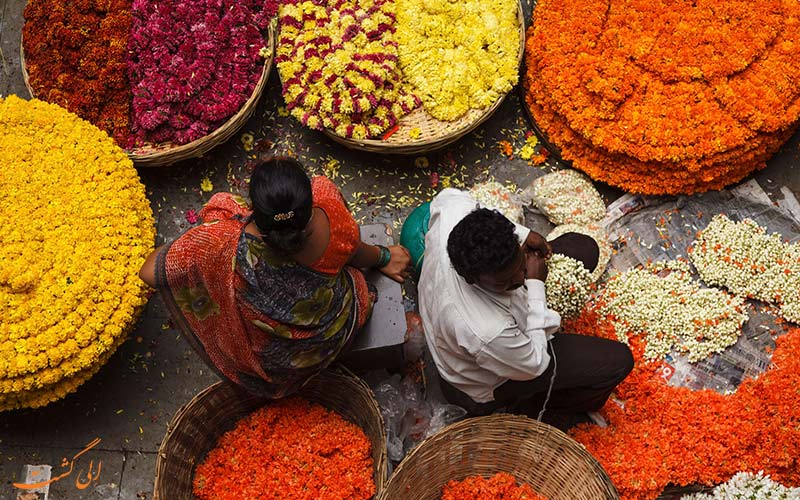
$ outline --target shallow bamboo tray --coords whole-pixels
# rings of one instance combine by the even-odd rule
[[[268,31],[267,49],[270,55],[265,59],[261,75],[251,96],[234,115],[218,128],[207,135],[185,144],[179,145],[170,142],[154,144],[148,144],[126,151],[130,159],[134,162],[135,166],[146,167],[165,166],[184,160],[201,156],[216,146],[226,141],[238,131],[247,121],[254,111],[267,83],[269,74],[274,60],[274,49],[275,45],[274,26],[270,24]],[[24,56],[24,46],[21,40],[20,47],[20,57],[24,83],[33,98],[37,96],[30,84]]]
[[[457,120],[450,122],[437,120],[426,112],[421,106],[399,120],[398,128],[385,139],[370,139],[358,140],[345,138],[328,129],[323,130],[324,134],[333,140],[349,148],[363,151],[386,154],[403,154],[408,155],[426,153],[446,146],[456,141],[476,128],[493,114],[501,105],[508,93],[506,93],[495,101],[490,107],[482,110],[471,109],[463,116]],[[519,1],[517,5],[518,25],[520,43],[518,55],[518,68],[523,59],[525,40],[525,25],[522,5]],[[410,138],[410,131],[415,128],[420,129],[421,134],[415,139]]]
[[[519,481],[529,484],[535,491],[551,500],[619,500],[619,495],[602,466],[588,453],[584,447],[556,428],[522,416],[497,414],[469,419],[454,424],[425,440],[407,455],[395,471],[379,500],[440,500],[444,486],[451,480],[462,480],[467,477],[477,475],[489,477],[499,472],[509,473]]]
[[[218,382],[202,391],[176,413],[169,425],[156,459],[156,470],[153,500],[193,500],[192,486],[195,467],[204,460],[208,452],[215,447],[219,438],[234,427],[237,421],[272,401],[255,396],[228,382]],[[386,438],[380,409],[369,387],[357,377],[328,370],[311,379],[296,395],[334,411],[363,430],[372,443],[373,473],[377,497],[385,487],[387,476]]]

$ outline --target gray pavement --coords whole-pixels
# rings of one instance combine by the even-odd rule
[[[107,365],[77,392],[42,409],[0,413],[0,500],[17,498],[11,483],[20,481],[25,464],[50,464],[56,477],[63,457],[71,458],[98,437],[102,440],[78,460],[84,474],[90,460],[103,466],[98,478],[82,490],[78,472],[51,485],[49,496],[51,500],[144,500],[152,498],[155,456],[168,424],[177,409],[216,380],[170,323],[160,298],[154,295],[134,331]],[[161,168],[139,169],[157,220],[157,245],[171,240],[191,225],[185,220],[188,209],[198,210],[214,191],[241,190],[248,175],[247,165],[258,155],[294,153],[314,172],[328,174],[339,184],[360,222],[398,225],[418,201],[426,200],[437,190],[432,173],[439,174],[439,187],[447,182],[471,184],[492,177],[522,186],[557,166],[552,160],[543,168],[533,168],[521,159],[507,159],[496,146],[502,140],[521,146],[528,128],[516,91],[510,95],[490,120],[454,145],[426,156],[428,168],[415,167],[416,156],[394,157],[350,151],[318,134],[301,128],[291,117],[279,115],[278,108],[282,103],[277,75],[273,70],[266,92],[252,118],[229,142],[214,149],[204,157]],[[21,78],[19,59],[19,37],[25,0],[0,0],[0,64],[0,95],[14,94],[29,97]],[[774,198],[782,196],[778,188],[785,184],[800,197],[798,134],[756,177]],[[241,137],[243,133],[253,134],[256,148],[246,152]],[[415,292],[412,285],[406,286],[406,308],[413,308]],[[601,191],[609,202],[622,193],[602,185]],[[204,192],[199,188],[203,177],[212,180],[213,192]]]

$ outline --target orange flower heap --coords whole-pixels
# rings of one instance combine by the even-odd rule
[[[536,494],[529,484],[522,483],[518,486],[514,477],[508,473],[500,472],[488,479],[480,476],[471,476],[459,481],[451,481],[445,486],[441,500],[547,500],[547,498]]]
[[[753,3],[737,0],[659,1],[643,0],[543,0],[538,3],[526,43],[526,103],[539,126],[561,150],[563,157],[596,179],[635,192],[650,194],[694,193],[724,187],[765,166],[765,162],[794,132],[800,112],[800,1],[793,0],[770,0],[754,9]]]
[[[196,470],[194,482],[194,494],[200,500],[237,500],[248,498],[267,500],[368,500],[375,494],[375,487],[372,476],[371,444],[363,431],[337,414],[300,398],[294,397],[268,405],[238,422],[235,428],[223,435],[218,444]]]
[[[684,486],[694,484],[714,485],[726,481],[739,471],[763,471],[777,481],[790,486],[800,486],[800,414],[798,410],[797,381],[800,374],[800,329],[794,329],[777,339],[777,347],[773,354],[771,368],[756,378],[745,379],[734,394],[724,395],[708,389],[695,391],[686,388],[667,385],[660,364],[645,363],[643,357],[645,346],[642,338],[631,338],[631,347],[636,363],[633,371],[616,389],[616,396],[624,401],[624,408],[612,401],[602,409],[610,424],[608,428],[581,426],[569,433],[598,459],[619,491],[622,500],[655,500],[667,485]],[[604,317],[590,306],[580,317],[564,326],[565,330],[614,339],[617,333],[612,318]]]

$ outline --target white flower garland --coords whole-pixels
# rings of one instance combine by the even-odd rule
[[[511,190],[498,182],[493,180],[475,184],[470,190],[470,195],[478,201],[482,207],[497,210],[513,222],[520,224],[524,223],[524,217],[522,207]]]
[[[800,500],[800,488],[788,488],[772,480],[768,475],[764,475],[762,470],[756,474],[745,472],[740,472],[733,476],[729,481],[718,486],[709,493],[699,493],[681,496],[681,500]]]
[[[547,262],[548,268],[548,275],[545,282],[547,306],[556,311],[564,318],[577,316],[582,310],[590,294],[592,282],[592,276],[580,261],[560,254],[553,254]]]
[[[748,218],[737,224],[724,215],[720,214],[714,217],[709,225],[700,234],[690,250],[690,258],[703,280],[710,285],[723,286],[736,295],[778,304],[782,315],[788,320],[796,323],[800,322],[800,245],[784,243],[779,234],[767,234],[764,228]]]
[[[551,241],[566,233],[573,232],[583,234],[594,239],[598,246],[599,250],[598,262],[596,268],[590,275],[591,283],[597,282],[606,270],[612,254],[612,248],[605,231],[600,225],[592,223],[587,225],[571,224],[565,224],[555,227],[547,236],[547,240]]]
[[[744,305],[744,300],[717,289],[701,289],[696,281],[692,280],[688,262],[675,260],[655,263],[643,268],[632,269],[611,278],[600,296],[598,303],[600,312],[612,318],[619,340],[628,343],[628,333],[645,336],[646,342],[644,357],[647,361],[660,360],[673,349],[688,354],[689,362],[696,362],[721,351],[735,343],[740,334],[741,327],[748,317]]]
[[[542,176],[533,181],[530,188],[532,192],[532,202],[556,225],[571,223],[586,225],[603,219],[606,214],[606,207],[602,197],[588,178],[576,170],[564,169]]]

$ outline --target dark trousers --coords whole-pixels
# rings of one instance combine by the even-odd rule
[[[630,349],[622,343],[605,339],[558,332],[548,344],[548,351],[551,357],[550,365],[540,376],[528,381],[508,381],[494,390],[495,401],[487,403],[476,403],[471,397],[441,379],[441,386],[444,397],[450,402],[463,407],[472,415],[485,415],[504,407],[509,411],[524,414],[536,418],[545,403],[547,392],[552,380],[552,391],[546,408],[565,413],[575,413],[599,410],[605,403],[613,390],[632,370],[634,362]],[[582,262],[591,272],[598,263],[599,252],[596,243],[589,237],[576,233],[568,233],[550,242],[553,252],[569,256]]]
[[[621,343],[605,339],[573,334],[557,333],[548,345],[551,358],[549,366],[540,376],[528,381],[509,380],[494,390],[495,401],[487,403],[477,403],[464,393],[442,380],[442,393],[448,401],[463,407],[472,415],[485,415],[503,407],[514,413],[522,413],[535,418],[541,409],[555,370],[551,396],[546,405],[548,409],[566,413],[574,413],[598,410],[604,405],[612,391],[632,370],[634,361],[629,348]]]

